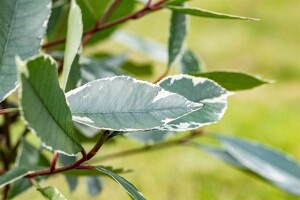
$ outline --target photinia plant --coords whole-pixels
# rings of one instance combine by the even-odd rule
[[[41,186],[40,182],[57,174],[65,176],[71,191],[75,191],[78,177],[85,176],[90,195],[94,195],[101,191],[102,187],[99,177],[106,176],[117,182],[129,195],[132,199],[147,199],[135,186],[119,175],[129,171],[116,167],[87,164],[88,160],[94,159],[106,142],[112,139],[116,140],[122,136],[145,143],[146,146],[139,151],[121,152],[101,157],[100,159],[111,159],[120,156],[173,146],[194,147],[209,153],[243,171],[253,173],[277,187],[291,194],[300,195],[300,164],[283,153],[255,142],[207,132],[202,127],[218,122],[226,111],[228,97],[237,91],[250,89],[271,82],[246,73],[226,71],[206,71],[202,62],[185,44],[188,28],[187,24],[189,16],[222,19],[255,20],[257,19],[219,13],[197,8],[189,7],[186,0],[159,0],[155,1],[115,0],[41,0],[37,1],[27,0],[0,0],[0,102],[1,125],[0,134],[0,185],[3,199],[12,199],[33,186],[47,199],[66,199],[54,186]],[[133,60],[129,59],[128,54],[96,56],[92,54],[83,53],[85,49],[105,40],[113,40],[149,56],[155,61],[166,63],[166,68],[158,79],[151,83],[134,77],[140,75],[151,76],[151,66],[137,67]],[[150,40],[120,30],[120,26],[126,22],[136,20],[153,12],[159,12],[166,9],[170,14],[170,28],[167,48]],[[205,132],[217,141],[219,145],[196,142],[195,138],[201,137]],[[37,148],[28,137],[29,133],[39,137],[40,144]],[[25,127],[21,133],[12,132],[11,126]],[[169,75],[171,68],[177,66],[178,75]],[[166,139],[181,132],[185,134],[182,138]],[[92,148],[84,147],[85,143],[92,144]],[[11,139],[17,135],[17,140]]]

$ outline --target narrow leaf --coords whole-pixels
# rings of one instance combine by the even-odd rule
[[[227,98],[230,93],[213,81],[205,78],[199,78],[187,75],[176,75],[174,76],[167,77],[159,82],[159,86],[168,91],[176,93],[185,97],[190,101],[203,104],[203,108],[190,113],[176,120],[170,122],[164,126],[163,130],[181,131],[194,129],[203,126],[218,122],[224,114],[227,107]]]
[[[146,82],[123,76],[101,79],[86,84],[78,88],[67,93],[67,97],[73,116],[73,120],[95,128],[112,130],[127,131],[144,130],[156,128],[202,107],[202,104],[190,102],[185,98],[177,94],[166,91],[156,85]]]
[[[31,173],[33,171],[28,171],[28,169],[26,168],[22,168],[18,167],[20,168],[14,168],[10,170],[6,173],[0,176],[0,188],[1,188],[22,178]]]
[[[233,19],[250,20],[258,20],[258,19],[246,17],[238,16],[227,14],[219,13],[203,9],[199,8],[184,7],[174,6],[166,6],[173,11],[177,12],[194,16],[201,17],[213,18],[228,19]]]
[[[103,172],[96,170],[93,168],[89,169],[73,169],[61,172],[61,173],[65,175],[80,176],[104,176]],[[97,166],[103,168],[104,168],[114,173],[118,174],[123,173],[127,173],[132,171],[132,170],[120,168],[114,168],[110,166]]]
[[[122,187],[133,199],[138,200],[144,200],[146,199],[138,189],[133,185],[122,177],[104,168],[100,167],[96,167],[97,170],[105,174],[121,185]]]
[[[221,136],[218,136],[218,138],[230,155],[232,156],[239,162],[253,172],[259,175],[268,181],[272,184],[288,192],[296,195],[300,195],[300,164],[293,159],[287,155],[276,150],[258,143],[237,138]]]
[[[187,31],[187,20],[185,15],[178,12],[172,12],[170,26],[169,34],[168,47],[168,68],[170,68],[173,63],[180,54],[183,47]]]
[[[185,51],[183,54],[179,64],[180,64],[180,69],[181,73],[185,74],[201,72],[205,69],[205,65],[202,60],[198,60],[198,59],[194,53],[190,50],[185,50]]]
[[[151,145],[163,142],[164,141],[170,136],[174,134],[173,132],[157,130],[149,130],[151,131],[146,131],[130,132],[126,133],[125,136],[133,139],[137,141],[142,142],[148,145]]]
[[[62,88],[65,90],[69,76],[70,71],[71,67],[79,48],[81,44],[81,40],[83,32],[82,17],[81,11],[79,6],[77,5],[76,0],[71,0],[71,4],[68,19],[68,27],[67,34],[66,47],[64,57],[64,59],[62,77]]]
[[[88,192],[91,196],[95,196],[99,194],[103,189],[103,184],[100,178],[92,176],[89,176],[85,178],[87,190]]]
[[[0,102],[2,101],[18,87],[17,78],[17,74],[15,62],[15,56],[19,55],[22,59],[26,59],[38,53],[42,39],[45,33],[50,12],[51,4],[51,0],[41,0],[37,1],[23,0],[0,0],[0,28],[1,26],[0,36]]]
[[[46,199],[51,200],[66,200],[66,198],[55,188],[51,186],[47,186],[49,187],[38,187],[37,189]]]
[[[46,157],[41,153],[41,150],[36,148],[24,139],[23,139],[19,148],[19,150],[16,162],[16,168],[21,167],[25,167],[29,170],[36,167],[37,166],[42,167],[43,165],[46,169],[47,168],[51,165],[50,164]],[[32,187],[32,183],[25,177],[14,182],[11,186],[8,195],[8,199],[11,199],[25,191],[31,187]],[[42,180],[43,179],[47,178],[47,176],[43,176],[41,177],[37,177],[34,179],[38,182]]]
[[[153,59],[160,62],[165,63],[167,59],[167,56],[166,47],[165,47],[159,43],[149,38],[145,38],[132,33],[121,31],[117,31],[119,32],[114,33],[112,37],[112,39],[124,45],[125,45],[135,51],[143,53]]]
[[[215,81],[223,87],[230,91],[243,90],[249,89],[260,86],[261,85],[269,83],[272,83],[272,81],[263,79],[259,77],[255,76],[245,73],[239,72],[219,71],[213,71],[215,72],[195,73],[191,74],[191,75],[199,77],[205,77]]]
[[[76,189],[78,182],[78,180],[76,176],[69,175],[71,176],[65,176],[65,178],[68,184],[70,192],[72,192]],[[68,156],[63,154],[59,154],[59,157],[58,158],[61,163],[65,166],[70,164],[76,162],[76,157],[74,156]]]
[[[65,96],[59,85],[58,81],[56,64],[51,57],[44,55],[40,55],[24,63],[21,61],[18,62],[18,66],[20,70],[20,78],[22,89],[19,94],[20,98],[21,115],[26,124],[40,137],[43,145],[49,149],[55,151],[60,151],[66,154],[73,155],[81,151],[82,148],[77,139],[78,136],[73,124],[70,111],[66,101]]]
[[[68,78],[66,87],[65,91],[67,92],[74,89],[78,86],[78,82],[80,81],[81,75],[81,65],[79,63],[79,55],[77,54],[74,60],[70,69],[69,78]]]

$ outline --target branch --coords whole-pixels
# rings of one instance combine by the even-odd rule
[[[0,111],[0,115],[7,114],[13,112],[19,112],[19,109],[17,108],[8,108],[6,109],[1,109]]]
[[[150,146],[145,146],[137,148],[131,149],[130,149],[123,151],[102,156],[103,157],[95,158],[93,161],[93,163],[98,163],[96,162],[104,161],[117,158],[124,158],[125,156],[129,156],[146,152],[163,149],[179,145],[184,145],[188,144],[191,140],[204,134],[203,130],[194,130],[188,135],[182,138],[175,140],[163,143],[157,144]]]
[[[127,20],[132,20],[140,18],[144,16],[150,12],[159,10],[165,7],[163,5],[167,0],[161,0],[156,3],[151,5],[152,4],[147,3],[143,8],[137,11],[126,16],[120,18],[113,21],[102,24],[103,25],[96,26],[93,28],[84,32],[83,35],[85,37],[87,35],[93,34],[100,31],[117,25],[124,22],[129,21]],[[62,44],[66,42],[66,38],[61,38],[50,42],[43,45],[42,44],[42,48],[47,48],[59,45],[60,44]],[[97,23],[98,25],[98,20]]]
[[[52,163],[50,169],[43,170],[35,172],[32,173],[27,176],[28,177],[30,178],[38,176],[50,175],[56,173],[66,171],[72,169],[78,168],[81,164],[90,159],[96,154],[105,142],[107,139],[110,133],[109,131],[104,131],[99,140],[95,145],[90,151],[87,155],[84,149],[81,151],[82,155],[82,158],[75,162],[69,165],[63,167],[57,168],[53,168],[53,167]]]

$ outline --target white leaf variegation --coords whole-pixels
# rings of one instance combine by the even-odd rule
[[[200,78],[187,75],[174,75],[176,76],[171,76],[164,79],[157,84],[164,89],[171,92],[176,93],[185,97],[189,100],[196,103],[203,103],[203,108],[190,113],[182,117],[167,124],[162,127],[163,130],[180,131],[195,129],[205,125],[215,123],[221,119],[224,114],[227,107],[227,99],[228,95],[232,94],[213,81],[205,78]]]
[[[189,101],[184,97],[180,95],[166,91],[157,85],[147,82],[138,80],[124,76],[116,76],[116,77],[100,79],[86,84],[78,88],[67,93],[67,99],[69,103],[73,117],[73,120],[86,125],[100,129],[104,129],[122,131],[129,131],[146,130],[158,128],[191,112],[202,108],[202,104]]]

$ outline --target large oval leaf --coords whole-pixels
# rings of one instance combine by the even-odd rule
[[[27,0],[0,0],[0,28],[1,26],[0,36],[0,102],[6,98],[10,93],[16,89],[17,85],[17,73],[15,65],[15,56],[17,55],[24,59],[26,59],[38,53],[41,41],[44,35],[50,11],[51,4],[51,0],[41,0],[37,1]]]
[[[73,155],[81,151],[82,148],[77,139],[78,136],[73,124],[71,114],[63,92],[59,85],[58,81],[57,68],[55,62],[52,58],[45,55],[40,55],[24,63],[21,61],[17,63],[20,70],[20,80],[22,88],[20,91],[20,101],[21,115],[30,128],[40,137],[44,146],[55,151],[60,151],[63,153]]]
[[[273,184],[282,189],[288,192],[296,195],[300,195],[300,165],[296,161],[284,154],[276,150],[257,143],[231,137],[219,136],[219,139],[228,153],[236,159],[240,163],[255,173],[259,175]]]
[[[96,128],[113,130],[126,131],[144,130],[156,128],[202,107],[202,104],[191,102],[185,98],[177,94],[166,91],[156,85],[124,76],[101,79],[86,84],[78,88],[67,93],[67,96],[73,117],[73,120]]]
[[[165,78],[158,83],[162,88],[168,91],[176,93],[185,97],[189,100],[193,102],[201,103],[204,105],[202,109],[192,112],[176,120],[172,121],[165,125],[163,129],[171,130],[176,131],[181,131],[194,129],[202,126],[214,123],[220,120],[224,113],[226,109],[227,105],[227,97],[230,93],[213,81],[205,78],[200,78],[187,75],[176,75]]]

